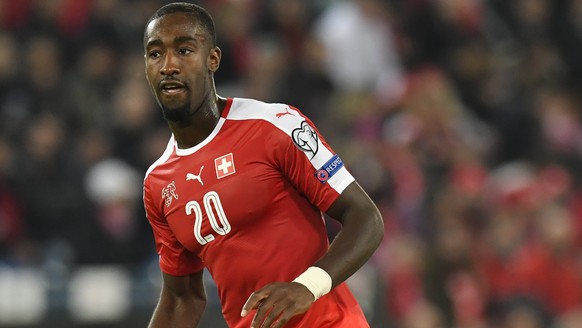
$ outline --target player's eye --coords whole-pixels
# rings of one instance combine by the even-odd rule
[[[150,51],[148,55],[151,58],[159,58],[161,55],[162,54],[158,51]]]
[[[179,54],[186,55],[191,53],[193,51],[190,49],[186,48],[182,48],[178,50]]]

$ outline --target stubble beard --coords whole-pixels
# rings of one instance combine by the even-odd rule
[[[189,120],[190,116],[190,103],[188,102],[182,106],[175,108],[170,109],[165,106],[161,106],[162,111],[164,119],[170,122],[176,123],[185,122]]]
[[[166,121],[174,123],[184,123],[186,124],[191,122],[191,118],[204,106],[205,100],[203,100],[196,108],[192,108],[192,101],[187,101],[182,105],[177,107],[169,108],[166,106],[162,105],[160,100],[159,104],[162,110],[163,116]],[[207,86],[204,86],[205,94],[208,89]]]

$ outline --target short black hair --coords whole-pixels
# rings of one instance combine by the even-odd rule
[[[144,37],[144,44],[146,39],[147,27],[152,21],[160,18],[168,14],[179,13],[184,13],[192,16],[196,19],[197,23],[205,29],[211,37],[212,47],[216,46],[216,32],[213,18],[205,8],[195,4],[183,2],[174,2],[163,6],[160,8],[150,17],[145,26]]]

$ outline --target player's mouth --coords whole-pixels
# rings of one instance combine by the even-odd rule
[[[186,86],[182,83],[178,81],[174,80],[165,80],[160,83],[160,89],[163,94],[169,95],[173,95],[181,93],[186,91]]]

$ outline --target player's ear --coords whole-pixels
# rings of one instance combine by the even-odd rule
[[[221,49],[217,46],[210,50],[207,60],[207,63],[209,70],[213,72],[213,73],[217,71],[219,67],[221,58]]]

